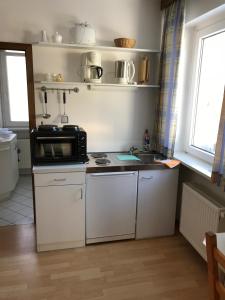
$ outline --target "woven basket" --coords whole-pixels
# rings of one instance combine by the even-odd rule
[[[135,46],[136,42],[136,40],[135,39],[123,38],[117,38],[119,39],[114,39],[115,46],[118,47],[129,48],[133,48]]]

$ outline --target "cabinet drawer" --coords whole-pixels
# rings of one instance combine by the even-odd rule
[[[85,182],[85,173],[83,172],[73,172],[69,173],[55,173],[39,174],[35,174],[34,178],[35,184],[35,186],[56,186],[63,185],[80,184],[84,184]]]

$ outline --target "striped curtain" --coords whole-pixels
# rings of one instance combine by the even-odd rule
[[[222,107],[220,122],[216,146],[213,168],[212,173],[212,181],[218,185],[219,186],[223,187],[223,188],[225,192],[225,89],[224,91],[224,95]]]
[[[176,99],[177,81],[177,77],[180,53],[182,32],[184,20],[184,0],[176,0],[169,7],[164,10],[164,21],[162,37],[162,44],[160,64],[160,75],[159,79],[160,83],[160,95],[156,110],[155,136],[156,150],[167,157],[172,158],[173,156],[176,132],[176,122],[177,118],[176,111]]]

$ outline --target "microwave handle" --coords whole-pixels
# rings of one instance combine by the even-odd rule
[[[47,137],[36,137],[37,140],[52,140],[67,139],[76,139],[76,137],[74,136],[58,136],[58,137],[56,136],[52,137],[54,136],[49,136]]]

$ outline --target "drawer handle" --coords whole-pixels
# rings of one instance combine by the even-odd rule
[[[152,180],[153,178],[153,176],[149,176],[151,177],[141,177],[141,179],[146,180]]]
[[[121,173],[114,172],[116,173],[94,173],[90,175],[93,177],[100,177],[115,176],[128,176],[135,175],[135,172],[130,172],[119,174]]]
[[[57,182],[61,182],[66,181],[66,178],[60,178],[56,179],[55,177],[54,181]]]

